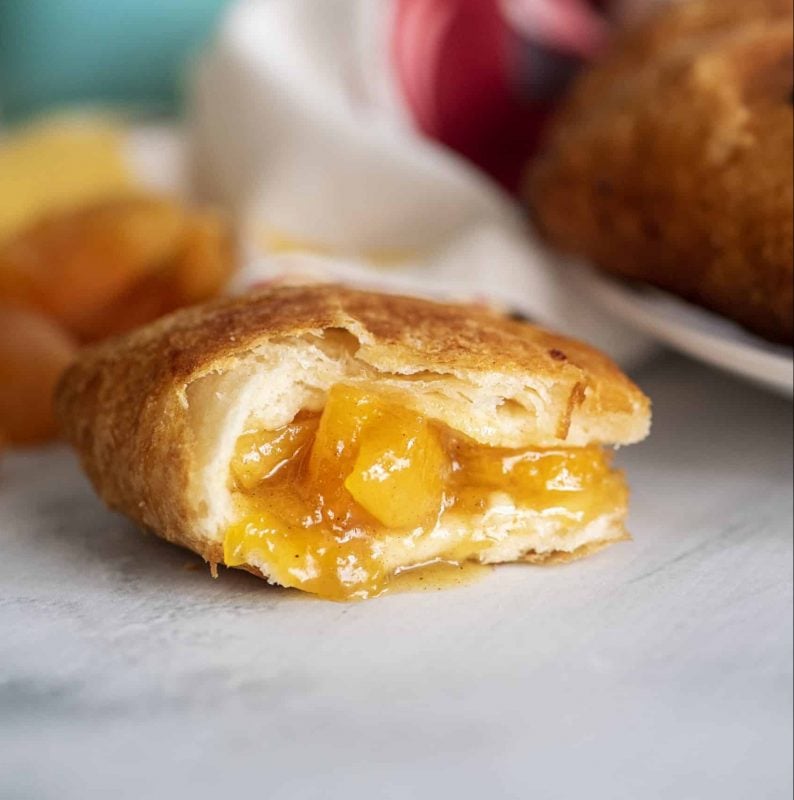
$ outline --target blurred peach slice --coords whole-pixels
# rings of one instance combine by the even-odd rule
[[[103,201],[84,207],[47,216],[17,234],[0,247],[0,303],[40,311],[59,323],[81,341],[92,341],[133,328],[178,307],[209,299],[223,288],[233,269],[234,255],[228,228],[214,212],[188,210],[168,199],[150,195],[137,195]]]
[[[8,302],[38,309],[79,333],[83,319],[125,291],[131,284],[158,267],[168,258],[184,229],[184,215],[175,204],[155,198],[130,197],[95,204],[72,211],[57,213],[43,218],[7,241],[0,251],[0,296]]]
[[[48,116],[8,132],[4,129],[0,138],[0,240],[5,240],[44,215],[131,191],[136,184],[135,177],[127,163],[124,148],[127,129],[119,120],[105,114],[83,112]]]
[[[188,221],[187,229],[175,260],[173,280],[174,291],[184,305],[203,301],[219,293],[230,278],[235,258],[234,247],[226,222],[214,212],[207,210],[193,213]]]
[[[77,346],[73,339],[45,316],[28,310],[0,306],[0,439],[10,444],[28,444],[44,441],[54,436],[56,428],[53,416],[52,397],[55,385],[62,372],[76,354]]]

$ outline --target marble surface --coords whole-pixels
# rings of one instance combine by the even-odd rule
[[[1,465],[0,494],[0,798],[137,798],[241,796],[307,800],[315,798],[644,798],[785,798],[792,789],[792,422],[791,403],[679,358],[663,357],[637,375],[655,401],[655,430],[649,443],[620,452],[634,486],[633,543],[621,544],[587,561],[555,568],[503,567],[477,583],[445,592],[394,595],[364,604],[337,606],[269,588],[249,575],[225,572],[214,582],[188,554],[146,535],[100,506],[69,453],[61,449],[11,456]]]

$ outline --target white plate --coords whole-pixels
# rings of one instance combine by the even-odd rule
[[[794,393],[794,362],[791,348],[766,342],[725,319],[654,288],[623,282],[596,273],[589,269],[582,269],[581,280],[589,295],[613,314],[640,330],[689,355],[790,396]]]

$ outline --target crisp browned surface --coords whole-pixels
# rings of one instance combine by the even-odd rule
[[[541,230],[559,247],[586,256],[608,271],[653,283],[712,309],[773,340],[792,341],[794,237],[792,70],[792,0],[692,0],[672,5],[617,43],[611,53],[577,84],[552,132],[546,147],[527,180],[526,195]]]
[[[180,311],[129,335],[117,338],[86,351],[61,386],[61,406],[83,401],[85,383],[113,376],[111,403],[118,394],[128,405],[143,389],[149,396],[163,386],[177,386],[269,340],[332,329],[350,331],[366,350],[365,359],[379,370],[401,372],[424,370],[441,373],[458,372],[534,376],[571,385],[571,408],[581,413],[623,412],[630,418],[648,416],[648,400],[611,360],[590,346],[473,306],[448,304],[321,285],[278,288],[237,298],[228,298]]]
[[[131,334],[104,343],[84,352],[60,383],[55,403],[62,430],[81,456],[82,463],[104,501],[168,539],[188,547],[210,559],[217,559],[217,548],[196,532],[197,504],[188,494],[189,477],[196,469],[184,393],[187,384],[210,371],[224,369],[255,346],[277,338],[341,328],[356,336],[370,363],[382,370],[466,371],[537,376],[569,386],[570,413],[590,415],[595,427],[603,414],[613,414],[613,433],[625,429],[625,442],[644,437],[649,419],[649,401],[610,360],[587,346],[470,306],[447,305],[325,286],[281,288],[184,309]]]

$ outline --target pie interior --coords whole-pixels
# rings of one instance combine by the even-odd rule
[[[252,421],[237,441],[228,474],[236,514],[223,539],[224,562],[229,566],[241,566],[263,573],[273,582],[337,600],[362,599],[383,593],[396,573],[428,564],[422,559],[423,543],[434,540],[432,562],[484,561],[495,540],[485,521],[488,511],[501,504],[555,525],[555,530],[573,533],[602,518],[623,515],[628,493],[622,474],[611,466],[611,453],[599,446],[510,449],[482,445],[438,421],[412,411],[400,393],[363,382],[333,385],[322,412],[300,412],[289,424],[276,430],[265,430]],[[398,542],[399,558],[393,555]]]

